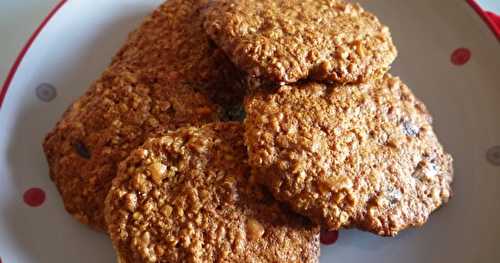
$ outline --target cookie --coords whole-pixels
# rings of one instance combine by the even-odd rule
[[[393,236],[403,229],[423,225],[431,213],[449,200],[451,194],[452,172],[452,158],[442,148],[431,125],[431,117],[424,104],[416,98],[409,88],[395,77],[386,74],[383,78],[359,85],[332,86],[310,82],[294,86],[284,85],[276,90],[258,89],[246,99],[245,106],[247,117],[245,121],[245,138],[249,154],[249,162],[258,181],[267,186],[277,199],[287,203],[296,211],[331,230],[355,227],[384,236]]]
[[[199,128],[188,127],[166,133],[160,137],[149,139],[144,145],[133,151],[129,157],[119,165],[118,174],[106,199],[105,212],[109,233],[121,262],[318,262],[319,250],[318,228],[302,217],[291,213],[274,200],[262,187],[253,183],[247,160],[246,148],[243,142],[243,128],[241,123],[211,123]]]
[[[207,32],[212,38],[228,55],[235,64],[252,76],[266,79],[276,82],[292,83],[304,79],[311,79],[322,82],[352,83],[382,76],[396,57],[397,52],[387,27],[381,24],[376,16],[366,11],[357,4],[347,3],[340,0],[217,0],[207,9],[205,25]]]
[[[43,144],[44,150],[49,164],[50,174],[60,193],[67,211],[81,222],[105,231],[103,211],[105,198],[116,172],[117,164],[125,158],[131,150],[143,144],[147,137],[186,125],[200,125],[227,118],[226,107],[230,109],[242,99],[244,90],[239,88],[238,72],[226,57],[224,53],[215,46],[204,32],[200,13],[209,0],[170,0],[152,13],[139,28],[130,35],[126,43],[113,59],[111,64],[85,94],[70,106],[56,126],[47,136]]]

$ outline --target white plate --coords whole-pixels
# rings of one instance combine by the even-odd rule
[[[465,1],[438,1],[362,0],[366,8],[374,12],[390,27],[399,50],[399,57],[393,67],[393,73],[400,76],[426,103],[434,115],[436,130],[445,147],[455,158],[456,179],[454,184],[455,196],[448,205],[431,216],[429,223],[422,228],[405,231],[396,238],[382,238],[354,230],[342,231],[336,244],[322,247],[322,262],[426,262],[481,263],[500,262],[500,165],[500,140],[500,44],[481,19]],[[70,102],[79,97],[106,66],[114,53],[124,41],[128,32],[138,25],[142,18],[159,4],[160,0],[110,0],[106,1],[68,1],[62,5],[36,38],[21,62],[11,81],[0,112],[0,261],[4,263],[21,262],[114,262],[114,253],[107,237],[79,224],[67,214],[53,184],[49,178],[47,165],[41,149],[41,143],[45,135],[54,125]],[[25,193],[36,202],[38,191],[27,191],[33,187],[41,189],[46,195],[45,201],[35,208],[27,205],[23,199]],[[467,58],[468,52],[472,55],[464,65],[453,65],[451,57],[457,62]],[[490,148],[497,152],[490,151],[490,162],[486,156]],[[452,56],[453,52],[460,48],[458,55]]]

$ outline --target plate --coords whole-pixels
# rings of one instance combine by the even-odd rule
[[[400,54],[392,69],[393,74],[401,77],[427,105],[434,117],[435,129],[446,149],[455,157],[455,171],[454,196],[450,203],[432,215],[425,227],[405,231],[395,238],[383,238],[355,230],[342,230],[335,244],[322,246],[321,262],[457,262],[500,262],[500,43],[475,10],[465,1],[433,1],[361,0],[364,6],[378,15],[385,24],[389,25]],[[106,236],[81,225],[65,212],[60,198],[48,175],[48,168],[41,147],[42,140],[71,102],[80,96],[105,68],[112,56],[125,40],[128,32],[134,29],[147,14],[160,4],[160,0],[111,0],[107,1],[62,1],[42,24],[23,51],[10,74],[0,96],[3,100],[0,111],[0,263],[23,262],[115,262],[115,257],[111,244]]]

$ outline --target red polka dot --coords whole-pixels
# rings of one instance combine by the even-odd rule
[[[320,236],[320,242],[325,245],[331,245],[335,243],[338,239],[338,235],[339,235],[338,231],[330,231],[322,230]]]
[[[471,52],[469,49],[465,48],[458,48],[452,53],[451,57],[451,61],[453,64],[458,66],[466,64],[470,59],[471,57]]]
[[[24,194],[23,198],[25,203],[30,206],[33,207],[37,207],[41,206],[44,202],[46,197],[45,193],[42,189],[38,188],[29,188]]]

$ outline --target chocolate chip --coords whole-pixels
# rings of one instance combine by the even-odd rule
[[[242,105],[233,105],[235,106],[231,106],[225,109],[225,114],[224,119],[228,121],[243,121],[246,115],[245,111]]]
[[[89,159],[91,158],[91,154],[87,147],[86,148],[85,144],[80,141],[78,141],[74,143],[74,148],[75,150],[82,158]]]
[[[213,40],[211,38],[208,42],[208,45],[210,49],[216,49],[217,47],[217,46]]]

